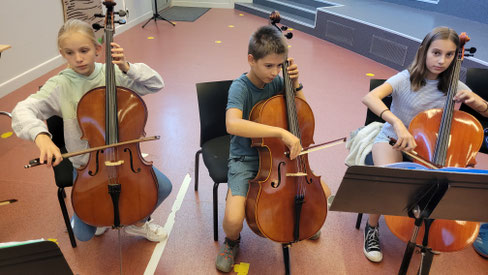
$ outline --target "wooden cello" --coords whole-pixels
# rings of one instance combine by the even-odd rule
[[[320,176],[314,175],[309,165],[307,154],[298,156],[295,160],[290,160],[286,153],[288,149],[284,143],[278,138],[253,138],[251,146],[256,147],[259,154],[259,170],[255,178],[250,181],[250,185],[246,200],[246,219],[249,226],[256,234],[284,244],[307,239],[319,231],[325,221],[327,213],[327,198],[321,185]],[[286,58],[282,68],[285,90],[284,95],[277,95],[255,105],[251,111],[250,120],[263,124],[286,129],[299,138],[303,147],[307,147],[313,143],[314,121],[313,113],[309,105],[302,99],[295,97],[295,92],[287,72],[287,64]]]
[[[93,226],[115,226],[128,225],[138,222],[151,214],[157,205],[158,184],[151,163],[144,160],[141,155],[139,143],[131,143],[123,146],[111,147],[90,153],[89,161],[86,166],[78,170],[72,193],[72,204],[75,212],[82,221]],[[145,104],[139,95],[129,89],[116,86],[114,64],[112,63],[111,46],[114,30],[114,1],[105,1],[106,11],[105,23],[106,65],[106,86],[92,89],[83,96],[79,102],[77,111],[78,121],[83,134],[82,138],[87,139],[90,147],[94,147],[117,144],[122,141],[138,139],[145,135],[144,128],[147,118],[147,110]]]
[[[430,161],[437,167],[459,167],[474,166],[475,162],[475,157],[482,144],[483,138],[483,128],[479,121],[471,115],[462,111],[454,110],[454,103],[453,98],[457,91],[460,70],[464,54],[464,44],[470,39],[463,32],[460,36],[460,44],[456,59],[454,63],[445,105],[443,109],[433,109],[422,112],[413,118],[409,126],[409,131],[414,137],[417,144],[415,150],[419,156]],[[476,222],[442,220],[429,220],[428,246],[435,251],[448,252],[461,250],[474,241],[478,233],[480,225]],[[410,241],[414,227],[414,220],[406,217],[385,216],[386,223],[392,232],[404,242]],[[421,244],[424,237],[425,228],[423,224],[416,238],[416,244]]]

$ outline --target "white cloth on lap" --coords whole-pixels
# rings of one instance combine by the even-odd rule
[[[384,123],[377,122],[373,122],[365,126],[361,127],[354,131],[350,135],[350,139],[348,139],[346,143],[346,148],[350,151],[344,163],[348,166],[357,165],[364,165],[365,158],[372,149],[373,143],[376,137],[380,132]]]

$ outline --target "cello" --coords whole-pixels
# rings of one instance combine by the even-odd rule
[[[300,155],[292,161],[285,152],[289,149],[279,138],[253,138],[251,146],[257,148],[259,156],[259,170],[255,178],[251,180],[246,200],[246,221],[254,233],[283,244],[288,244],[309,238],[319,231],[325,221],[327,213],[327,198],[321,184],[320,177],[314,174],[310,168],[307,154]],[[299,138],[303,147],[307,147],[313,143],[313,136],[315,123],[313,113],[310,107],[303,99],[296,97],[292,83],[287,71],[288,62],[286,57],[282,69],[285,90],[283,95],[276,95],[255,105],[251,111],[250,120],[263,124],[286,129]],[[275,23],[279,22],[279,14],[273,13],[271,17]]]
[[[144,136],[144,126],[147,120],[147,108],[141,97],[129,89],[116,86],[114,64],[112,63],[111,46],[113,39],[115,19],[114,14],[123,15],[114,11],[115,1],[103,1],[106,7],[105,26],[105,39],[106,49],[105,53],[106,79],[105,87],[97,87],[87,92],[79,101],[77,112],[78,121],[82,132],[82,139],[86,139],[91,147],[97,147],[105,145],[113,146],[90,153],[88,163],[78,171],[72,192],[72,203],[74,211],[82,221],[93,226],[111,226],[115,228],[125,225],[130,225],[139,221],[150,215],[154,210],[157,204],[158,184],[151,163],[144,160],[140,151],[139,143],[128,143],[122,146],[114,146],[123,141],[135,140]]]
[[[417,142],[416,152],[419,156],[431,162],[436,167],[461,167],[472,166],[476,163],[475,157],[482,144],[483,138],[483,127],[475,117],[465,112],[454,110],[454,102],[453,98],[457,90],[461,63],[464,57],[464,44],[469,41],[469,37],[463,32],[460,36],[460,44],[458,48],[457,57],[454,62],[445,104],[443,109],[431,109],[420,113],[413,118],[409,126],[409,131]],[[424,233],[428,232],[426,237],[428,245],[432,250],[442,252],[451,252],[461,250],[474,241],[478,233],[480,225],[476,222],[426,219],[426,225],[422,225],[415,240],[410,240],[414,229],[414,220],[406,217],[385,216],[385,221],[392,233],[405,242],[415,242],[419,244],[423,244]]]

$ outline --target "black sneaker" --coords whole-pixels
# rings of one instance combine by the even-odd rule
[[[240,241],[240,237],[236,240],[231,240],[227,238],[225,238],[225,240],[223,244],[220,249],[216,259],[216,268],[220,271],[225,272],[229,272],[232,270],[232,266],[234,265],[235,258],[237,257],[239,246]]]
[[[379,225],[375,227],[370,227],[370,226],[367,222],[364,235],[364,246],[363,251],[365,255],[368,259],[369,260],[373,262],[381,262],[383,257],[383,255],[381,251],[379,237]]]

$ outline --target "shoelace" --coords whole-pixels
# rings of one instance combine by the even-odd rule
[[[369,251],[374,250],[378,251],[380,250],[379,237],[379,231],[377,228],[373,229],[370,228],[367,233],[366,239],[367,241],[367,249],[368,247]]]
[[[225,256],[225,258],[233,258],[232,249],[234,248],[232,247],[226,242],[225,244],[225,248],[223,253],[220,254],[223,256]]]
[[[156,234],[158,231],[160,227],[161,226],[152,223],[153,221],[151,220],[146,222],[146,225],[152,233]]]

